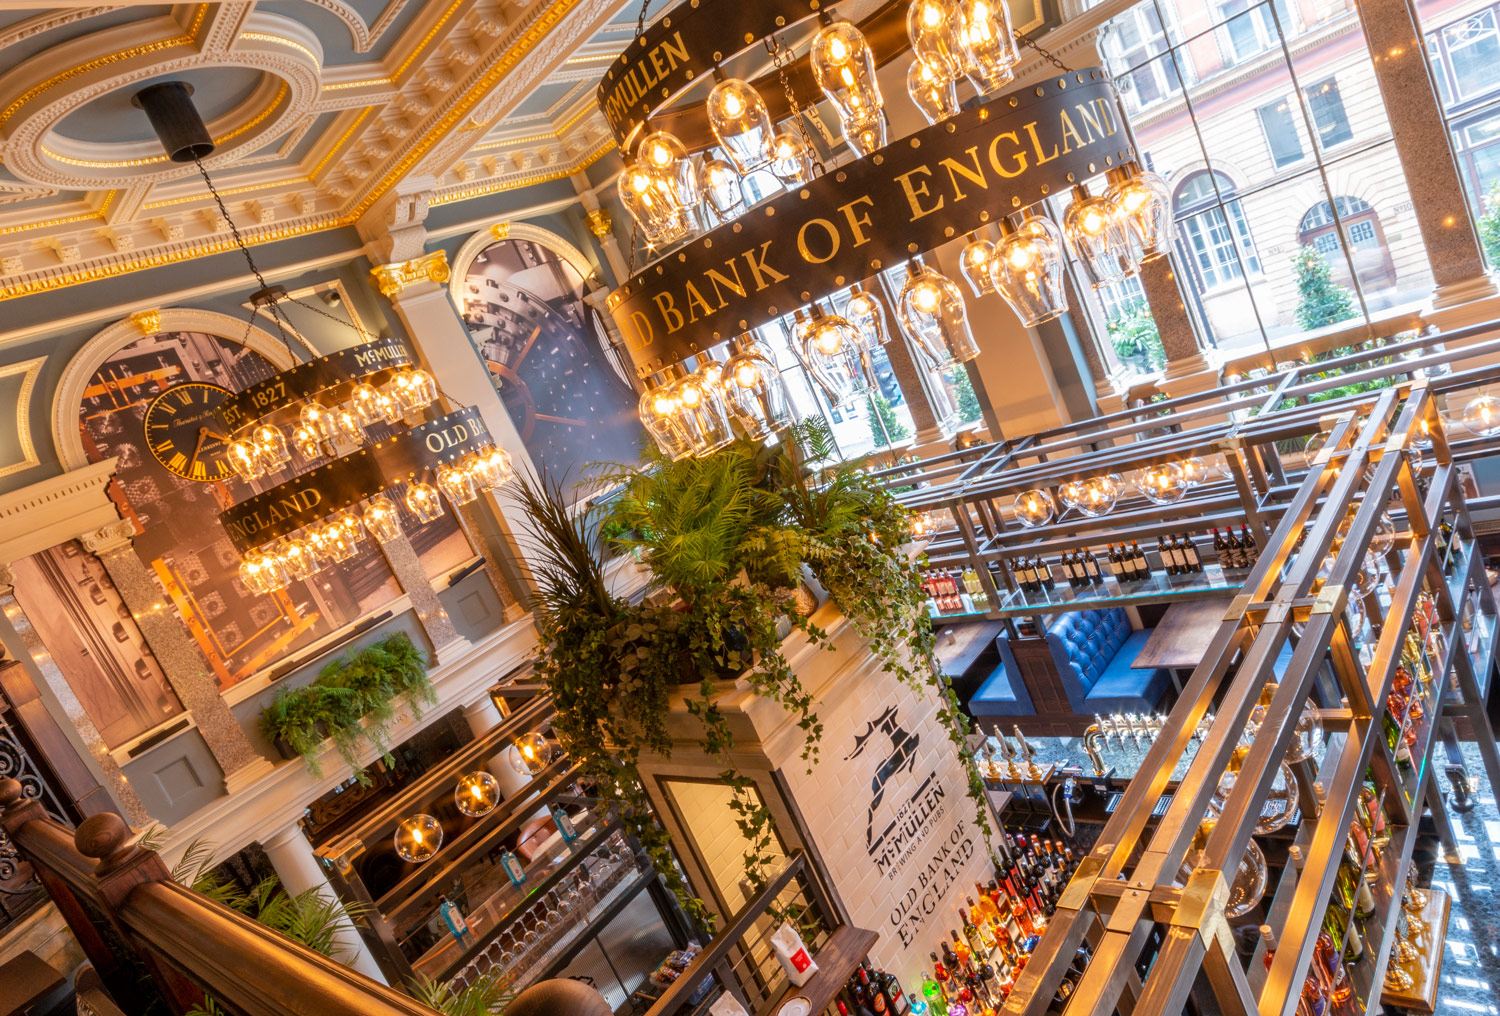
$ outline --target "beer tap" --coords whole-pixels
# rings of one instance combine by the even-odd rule
[[[1035,751],[1026,740],[1018,725],[1014,725],[1013,731],[1022,754],[1027,764],[1029,774],[1032,779],[1039,779],[1041,774],[1034,761],[1035,757]]]
[[[1109,726],[1107,729],[1107,734],[1113,735],[1119,747],[1123,749],[1124,745],[1123,735],[1121,731],[1122,720],[1120,714],[1116,713],[1111,713],[1109,717]]]
[[[1001,749],[1006,759],[1011,779],[1018,778],[1019,774],[1016,764],[1016,752],[997,727],[995,734]]]
[[[1142,731],[1140,725],[1140,717],[1136,714],[1128,714],[1126,718],[1131,738],[1137,750],[1141,748],[1141,739]]]
[[[1107,744],[1107,737],[1106,722],[1097,712],[1093,717],[1094,721],[1093,728],[1097,730],[1099,735],[1099,742],[1102,744]]]
[[[1096,776],[1106,776],[1106,771],[1100,750],[1100,745],[1104,737],[1101,727],[1101,723],[1097,722],[1087,728],[1082,738],[1083,747],[1091,762]]]

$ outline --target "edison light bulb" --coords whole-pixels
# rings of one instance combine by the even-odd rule
[[[779,371],[765,349],[745,335],[731,342],[732,358],[724,365],[726,402],[732,421],[751,440],[762,440],[790,425],[792,421],[786,389]]]
[[[408,485],[408,489],[404,500],[407,507],[421,523],[426,523],[434,520],[444,514],[438,489],[424,483],[414,482]]]
[[[1157,174],[1143,171],[1136,167],[1123,167],[1110,171],[1111,186],[1105,195],[1115,206],[1127,226],[1135,235],[1141,249],[1141,260],[1150,260],[1165,254],[1170,247],[1171,237],[1171,204],[1170,191],[1165,181]]]
[[[481,817],[493,811],[500,801],[501,794],[499,781],[490,772],[478,770],[464,775],[455,786],[454,795],[455,805],[462,814],[471,817]]]
[[[980,353],[969,329],[964,301],[958,287],[952,280],[917,261],[915,270],[911,272],[898,297],[897,314],[903,330],[921,352],[929,370],[941,371],[976,357]]]
[[[539,775],[553,759],[554,755],[550,744],[541,733],[533,731],[518,737],[513,744],[514,751],[510,759],[513,768],[523,775]]]
[[[444,464],[437,468],[436,485],[441,492],[455,506],[467,504],[475,500],[477,493],[474,486],[473,478],[469,471],[458,464]]]
[[[944,79],[955,80],[964,72],[965,60],[961,37],[961,14],[949,0],[914,0],[908,9],[907,23],[908,35],[915,58],[927,64]]]
[[[236,441],[229,444],[226,455],[231,466],[240,477],[246,480],[255,480],[265,473],[265,464],[262,459],[259,450],[253,442],[245,441]]]
[[[1073,253],[1084,266],[1094,287],[1099,288],[1115,283],[1136,273],[1142,254],[1140,239],[1133,227],[1128,226],[1119,210],[1107,196],[1091,196],[1085,186],[1080,184],[1073,188],[1074,200],[1065,213],[1064,232]]]
[[[1189,485],[1183,476],[1181,469],[1175,463],[1164,463],[1150,466],[1143,470],[1137,485],[1144,496],[1155,504],[1162,505],[1170,504],[1180,500],[1187,492]]]
[[[856,283],[852,288],[850,296],[843,309],[843,316],[860,332],[865,346],[870,349],[886,344],[890,337],[885,327],[885,310],[881,300]]]
[[[474,456],[471,471],[477,486],[486,490],[494,490],[514,479],[515,475],[511,457],[503,448],[491,447]]]
[[[651,179],[653,190],[666,204],[684,232],[696,227],[696,210],[699,204],[698,173],[684,145],[672,134],[662,131],[654,131],[643,138],[637,151],[637,163],[643,166]]]
[[[398,826],[394,835],[394,848],[398,856],[410,863],[421,863],[430,859],[441,846],[443,835],[442,827],[435,817],[425,814],[418,814],[402,821]]]
[[[728,221],[743,212],[745,203],[739,175],[729,163],[717,158],[709,157],[704,160],[699,172],[699,183],[700,191],[710,208],[721,221]]]
[[[862,345],[858,331],[848,320],[840,316],[819,311],[802,329],[802,354],[811,374],[831,405],[837,407],[850,397],[868,389],[871,384],[861,361]]]
[[[698,374],[687,375],[680,366],[674,366],[665,371],[668,382],[662,396],[669,401],[671,416],[687,436],[691,454],[700,455],[722,448],[731,442],[734,437],[722,396]]]
[[[663,453],[676,462],[692,454],[692,441],[676,415],[676,402],[653,376],[644,381],[644,391],[638,403],[638,416]]]
[[[620,200],[637,224],[646,234],[648,241],[653,244],[669,242],[669,237],[665,234],[676,227],[675,217],[671,216],[665,202],[661,200],[654,190],[651,174],[639,166],[628,164],[617,179],[617,191]]]
[[[1464,409],[1462,420],[1465,427],[1477,436],[1488,437],[1500,432],[1500,400],[1487,394],[1471,400]]]
[[[268,424],[263,424],[255,429],[253,437],[257,452],[267,472],[279,467],[290,461],[290,454],[285,437],[279,427]]]
[[[790,185],[807,182],[811,178],[812,168],[811,154],[807,145],[798,134],[790,130],[783,130],[775,135],[771,143],[771,169],[774,175],[786,185]]]
[[[264,555],[257,552],[253,552],[243,558],[238,571],[241,582],[253,593],[258,595],[269,592],[266,583],[266,575]]]
[[[767,107],[756,89],[746,81],[736,78],[718,80],[708,97],[707,106],[711,130],[740,173],[746,175],[765,166],[771,159],[770,147],[773,131]]]
[[[809,57],[816,81],[837,110],[847,143],[862,157],[885,145],[886,137],[882,98],[877,81],[874,55],[863,34],[849,22],[837,22],[824,26],[814,38]]]
[[[1012,226],[1008,219],[1001,220],[1002,238],[991,261],[991,279],[996,289],[1006,300],[1026,327],[1033,327],[1057,317],[1068,309],[1064,274],[1065,262],[1062,237],[1055,226],[1047,219],[1028,215],[1019,228]]]
[[[305,425],[300,425],[293,429],[292,443],[300,455],[309,460],[320,458],[323,454],[320,434],[315,428]]]
[[[961,273],[976,297],[982,296],[995,292],[995,286],[991,277],[990,263],[995,254],[995,245],[989,240],[975,236],[970,239],[960,254],[960,263]]]
[[[981,94],[991,94],[1011,81],[1019,59],[1006,5],[1004,0],[958,0],[959,37],[964,61],[963,70]]]
[[[1051,496],[1047,491],[1039,489],[1031,489],[1018,494],[1013,505],[1016,516],[1024,527],[1033,528],[1050,522],[1055,514],[1055,504]]]
[[[910,97],[930,125],[957,114],[959,109],[955,77],[945,75],[924,60],[914,58],[908,66],[907,77],[907,90]]]
[[[356,416],[362,424],[367,425],[386,420],[381,400],[381,393],[374,386],[367,383],[361,383],[354,386],[350,393],[350,405]]]
[[[398,537],[402,534],[399,518],[399,514],[390,501],[383,497],[377,497],[370,500],[363,513],[363,521],[366,528],[382,545]]]
[[[1120,495],[1120,488],[1109,475],[1092,478],[1084,482],[1079,492],[1077,507],[1081,512],[1090,517],[1101,517],[1108,514],[1114,507]]]

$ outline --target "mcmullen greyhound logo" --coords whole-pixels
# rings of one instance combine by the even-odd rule
[[[853,760],[869,750],[873,757],[877,751],[876,735],[881,734],[890,747],[871,776],[872,794],[867,813],[866,843],[868,854],[883,875],[894,877],[933,828],[933,823],[943,815],[945,791],[934,769],[909,794],[891,784],[898,775],[914,773],[921,735],[906,730],[898,720],[896,706],[891,706],[867,724],[865,732],[855,736],[855,748],[844,760]]]
[[[872,796],[867,815],[867,848],[872,856],[877,853],[880,843],[890,831],[890,825],[884,828],[878,839],[874,833],[876,817],[884,798],[887,781],[902,771],[910,772],[915,765],[915,752],[921,737],[908,732],[898,724],[896,706],[891,706],[876,719],[868,722],[866,732],[855,737],[855,748],[844,760],[849,761],[861,755],[877,731],[890,740],[890,751],[878,767],[871,781]]]

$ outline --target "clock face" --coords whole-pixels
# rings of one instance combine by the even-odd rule
[[[211,383],[194,381],[177,384],[158,395],[147,407],[144,418],[144,432],[147,446],[160,464],[175,475],[191,481],[210,482],[225,480],[233,473],[226,454],[228,439],[221,429],[215,410],[231,393],[227,388]]]

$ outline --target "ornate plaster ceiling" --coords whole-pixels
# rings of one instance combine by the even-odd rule
[[[635,34],[636,0],[250,0],[207,4],[75,3],[0,11],[0,299],[222,251],[232,246],[227,228],[193,167],[168,162],[129,97],[151,80],[188,80],[219,148],[206,162],[238,225],[251,241],[284,238],[358,222],[402,190],[423,189],[429,204],[440,204],[566,176],[588,165],[613,147],[592,96],[601,71]]]

